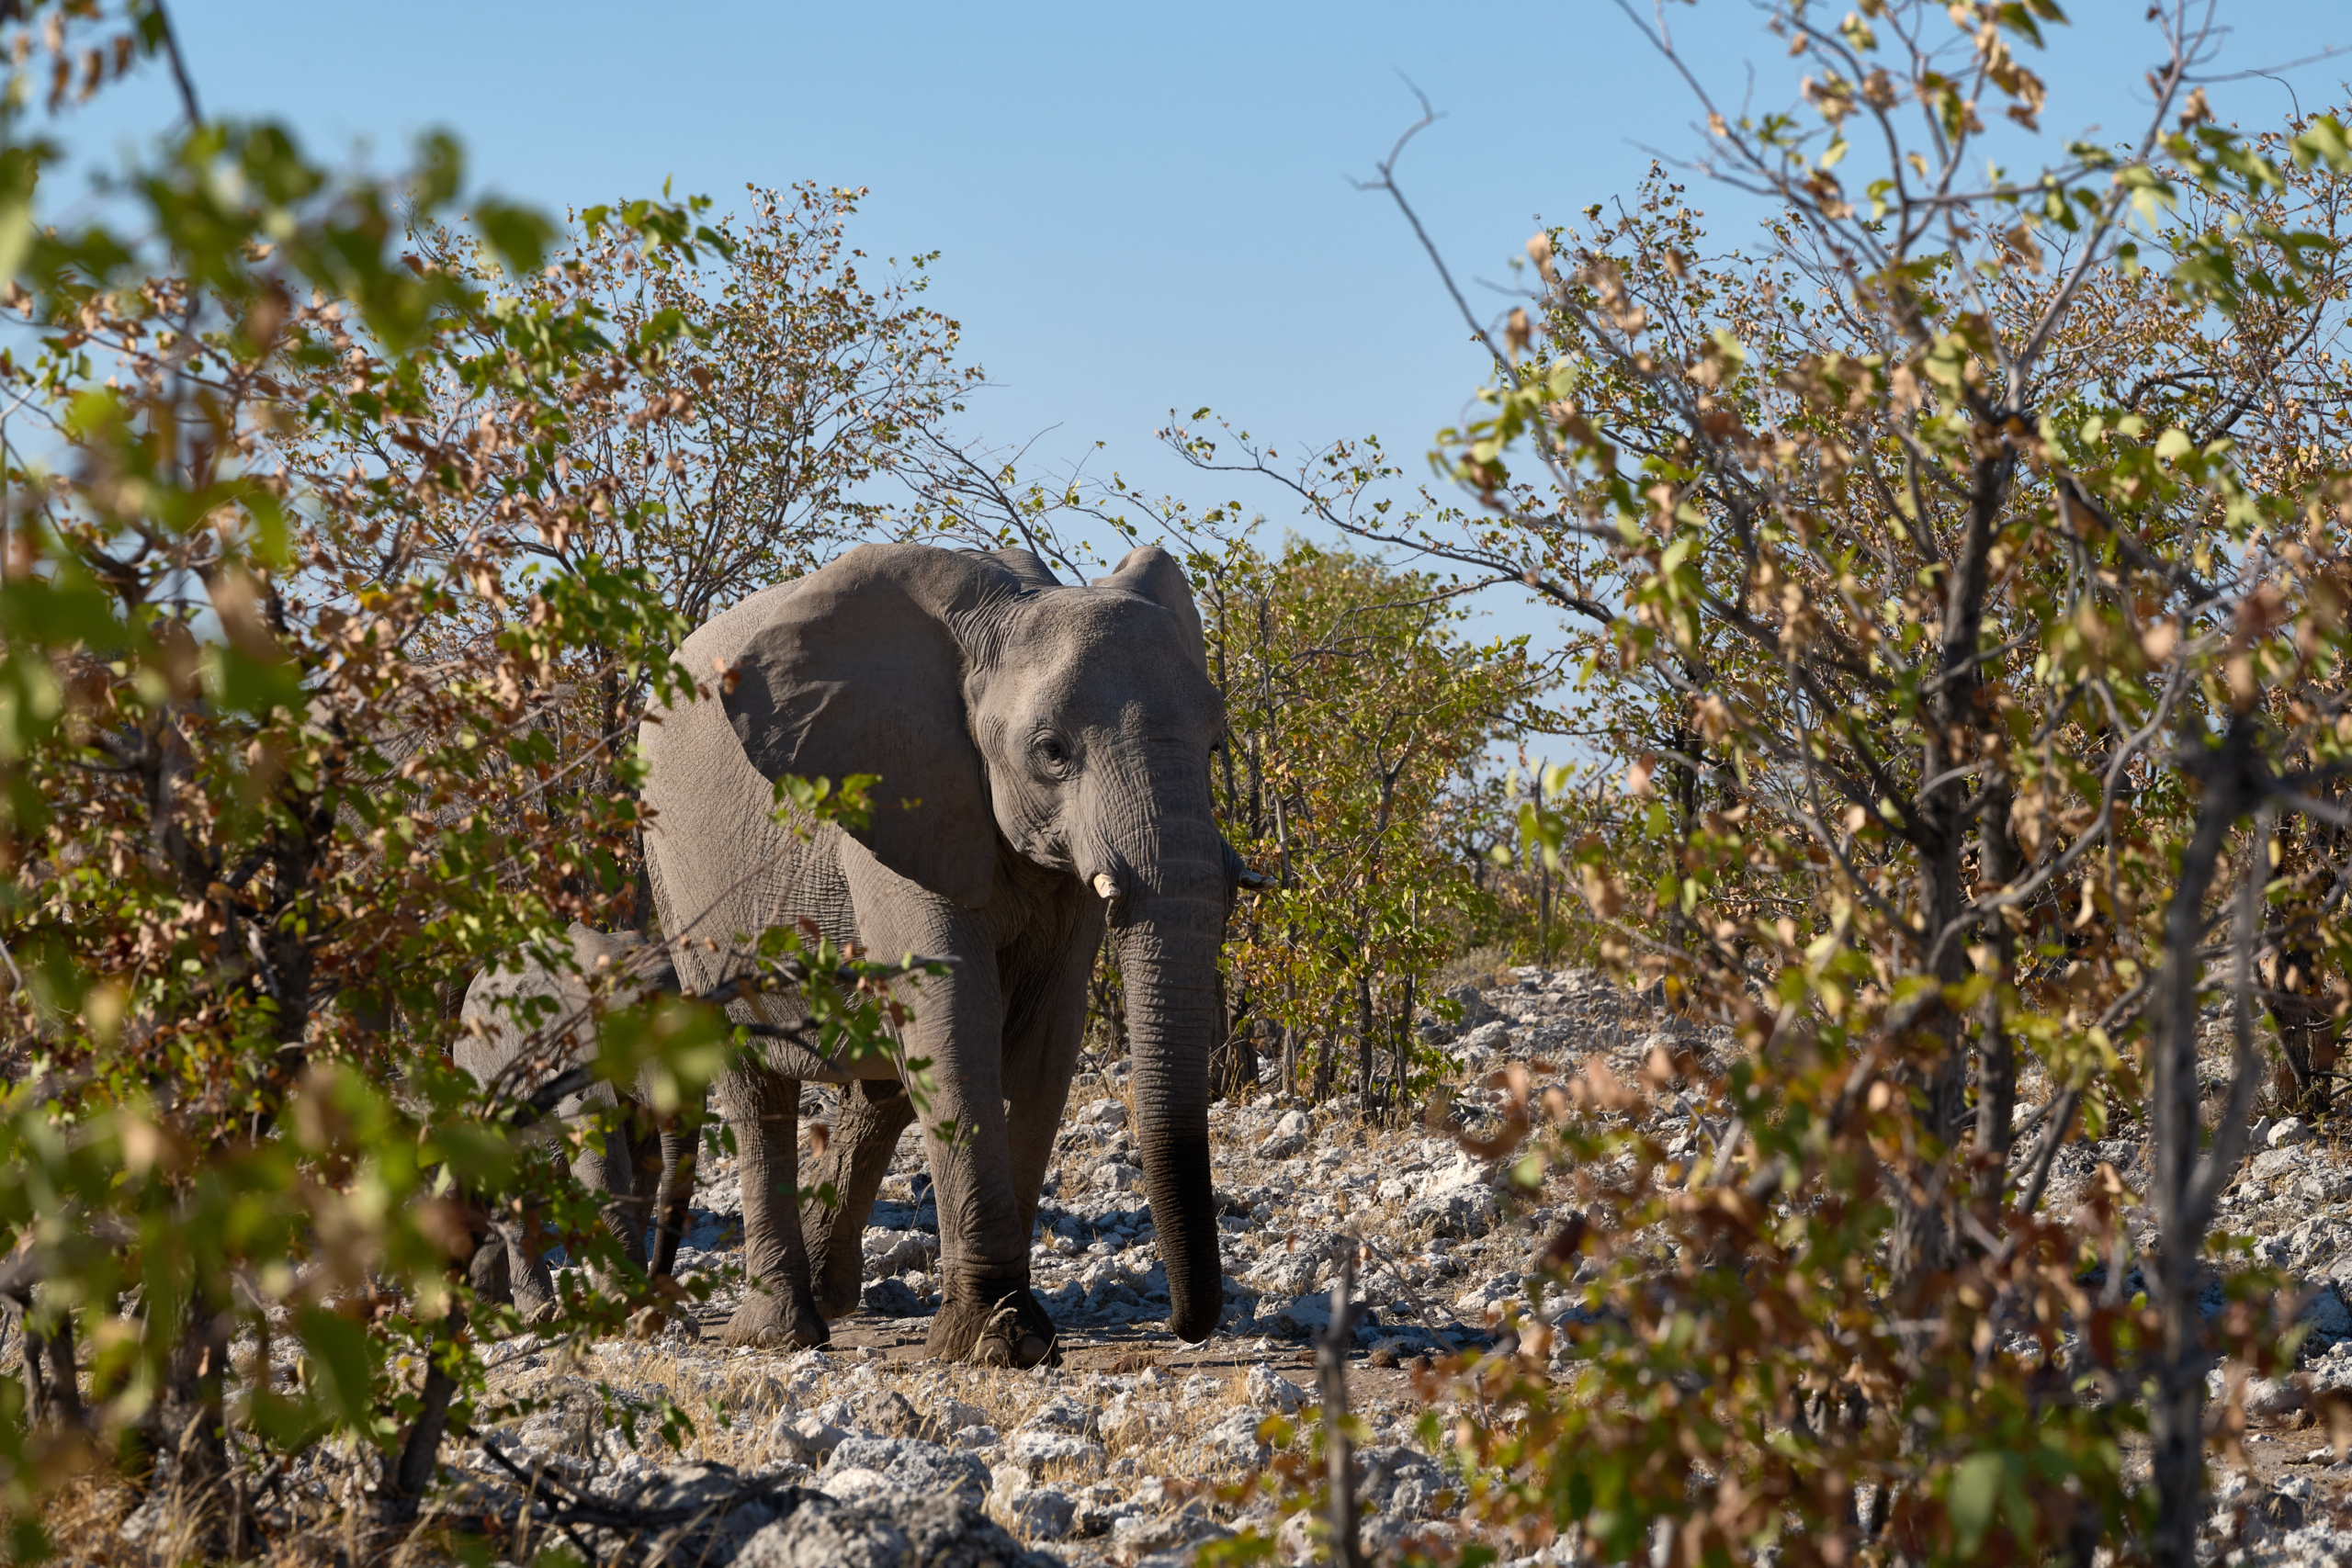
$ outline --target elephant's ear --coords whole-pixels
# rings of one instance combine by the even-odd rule
[[[997,834],[980,753],[969,732],[963,688],[965,652],[954,624],[993,600],[1020,592],[1022,583],[990,557],[906,545],[866,545],[797,583],[775,602],[775,617],[746,642],[723,702],[732,728],[754,768],[771,781],[787,774],[839,780],[852,773],[877,774],[871,823],[854,833],[888,868],[967,908],[979,908],[989,897],[997,857]]]
[[[1188,650],[1204,674],[1208,671],[1203,624],[1182,570],[1171,555],[1156,546],[1144,546],[1129,551],[1111,576],[1095,580],[1093,586],[1131,591],[1159,604],[1175,617]]]

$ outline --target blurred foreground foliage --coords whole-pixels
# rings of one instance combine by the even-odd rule
[[[556,1333],[645,1329],[691,1303],[628,1262],[565,1156],[619,1130],[607,1114],[548,1123],[560,1089],[482,1088],[445,1059],[466,976],[493,960],[572,966],[569,923],[625,924],[636,897],[637,761],[608,694],[681,694],[694,678],[668,658],[689,624],[646,558],[673,512],[571,457],[590,421],[650,442],[694,425],[714,327],[686,309],[616,309],[594,289],[542,287],[558,231],[539,214],[468,190],[457,143],[428,137],[406,176],[367,179],[319,165],[278,126],[187,119],[95,208],[51,200],[40,176],[64,155],[44,131],[65,103],[173,49],[159,6],[17,7],[0,175],[0,253],[9,330],[0,551],[0,1294],[21,1324],[26,1378],[0,1388],[0,1497],[18,1559],[40,1556],[43,1496],[94,1464],[170,1501],[182,1550],[207,1560],[252,1556],[270,1526],[254,1494],[273,1465],[334,1435],[356,1460],[366,1529],[396,1542],[414,1520],[444,1436],[490,1416],[481,1347],[515,1326],[512,1309],[474,1295],[468,1264],[495,1219],[514,1218],[572,1263]],[[594,976],[595,1059],[569,1076],[638,1085],[657,1114],[695,1120],[739,1032],[710,999],[638,1000],[627,976]],[[741,243],[696,201],[633,201],[580,215],[600,264],[655,283]],[[779,931],[764,984],[808,987],[831,1049],[881,1048],[887,970]],[[48,117],[26,107],[53,75]]]

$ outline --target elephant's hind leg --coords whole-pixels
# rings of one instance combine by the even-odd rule
[[[655,1201],[656,1243],[650,1263],[651,1272],[658,1278],[673,1277],[678,1248],[689,1224],[701,1131],[680,1112],[659,1134],[660,1169]]]
[[[738,1142],[748,1280],[745,1298],[720,1335],[723,1344],[798,1349],[826,1345],[831,1337],[813,1297],[797,1196],[798,1082],[753,1066],[729,1074],[722,1083],[722,1103]]]
[[[830,1183],[836,1200],[829,1204],[814,1194],[801,1211],[809,1249],[820,1270],[816,1293],[818,1309],[829,1321],[851,1314],[858,1305],[863,1267],[862,1236],[878,1190],[899,1140],[914,1117],[912,1099],[897,1080],[860,1080],[843,1088],[837,1121],[824,1155],[816,1164],[811,1186],[819,1195]]]
[[[585,1188],[603,1196],[602,1218],[629,1264],[641,1270],[647,1267],[646,1231],[654,1200],[650,1182],[643,1180],[659,1157],[652,1153],[654,1140],[645,1116],[633,1103],[616,1101],[608,1097],[587,1109],[604,1122],[572,1163],[573,1173]]]

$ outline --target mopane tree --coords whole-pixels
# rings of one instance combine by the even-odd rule
[[[413,403],[379,421],[379,385],[389,369],[364,331],[299,389],[315,413],[312,435],[290,449],[300,481],[338,505],[367,505],[412,469],[419,447],[453,446],[467,453],[466,482],[419,497],[401,545],[424,558],[494,539],[521,573],[640,570],[689,629],[751,592],[804,574],[858,539],[899,532],[906,488],[942,446],[933,435],[979,375],[955,363],[958,324],[923,303],[932,254],[876,265],[848,240],[861,191],[802,186],[781,191],[747,186],[741,213],[711,217],[707,199],[591,207],[578,213],[546,265],[514,276],[474,237],[429,221],[412,228],[405,259],[421,273],[488,290],[497,301],[465,343],[476,356],[514,360],[513,338],[583,310],[612,325],[613,344],[573,367],[556,440],[526,443],[500,439],[496,427],[512,411],[514,387],[498,378],[429,374]],[[635,734],[647,692],[612,671],[567,693],[553,719],[586,735],[608,762],[581,785],[611,788],[619,754]],[[651,345],[632,362],[622,344]]]
[[[1519,638],[1475,642],[1463,634],[1466,612],[1425,574],[1394,571],[1378,559],[1287,539],[1280,556],[1265,556],[1246,536],[1196,542],[1184,559],[1202,604],[1212,674],[1226,695],[1229,730],[1211,772],[1228,840],[1267,881],[1261,895],[1240,905],[1227,960],[1234,1018],[1282,1058],[1290,1091],[1303,1068],[1317,1100],[1341,1089],[1395,1107],[1411,1093],[1422,1070],[1414,1018],[1481,901],[1472,864],[1458,852],[1459,819],[1474,811],[1473,780],[1489,766],[1488,746],[1544,721],[1541,701],[1549,676]]]
[[[549,718],[571,693],[615,683],[680,694],[690,679],[668,656],[684,626],[643,566],[589,553],[533,576],[510,518],[563,536],[603,525],[605,492],[556,471],[594,386],[664,421],[684,411],[647,392],[684,330],[673,316],[625,321],[581,298],[519,306],[492,278],[535,276],[553,230],[531,212],[463,191],[457,145],[429,138],[406,179],[345,177],[311,161],[281,127],[204,121],[157,5],[24,6],[6,21],[12,116],[38,78],[98,85],[163,52],[182,83],[186,118],[97,216],[37,187],[55,147],[12,117],[1,152],[9,405],[0,584],[0,1297],[21,1332],[26,1378],[0,1385],[0,1496],[14,1560],[43,1557],[43,1504],[109,1465],[160,1510],[159,1549],[193,1560],[250,1560],[326,1523],[312,1512],[339,1469],[360,1512],[329,1532],[369,1552],[398,1547],[416,1523],[444,1435],[503,1416],[482,1381],[481,1344],[515,1320],[473,1288],[469,1265],[494,1220],[526,1224],[600,1270],[610,1290],[570,1283],[556,1332],[604,1331],[678,1303],[628,1263],[561,1156],[619,1129],[589,1119],[550,1144],[529,1125],[592,1077],[646,1081],[667,1115],[695,1108],[737,1036],[707,1001],[612,1010],[598,1059],[534,1093],[473,1083],[446,1065],[442,995],[475,967],[526,951],[568,965],[570,919],[607,922],[628,891],[626,851],[639,825],[632,761]],[[882,1020],[868,970],[784,937],[763,984],[799,985],[844,1047],[873,1040]],[[634,254],[692,260],[713,242],[686,207],[647,202],[613,216]],[[465,225],[484,249],[481,273],[408,265],[394,212]],[[433,422],[442,389],[467,388],[481,412],[461,430]],[[260,1484],[307,1455],[321,1492]]]
[[[1714,1089],[1721,1137],[1695,1162],[1672,1162],[1626,1119],[1651,1089],[1590,1068],[1548,1105],[1514,1084],[1521,1116],[1558,1124],[1514,1177],[1566,1181],[1582,1209],[1547,1250],[1597,1321],[1571,1328],[1567,1383],[1482,1371],[1512,1415],[1480,1432],[1482,1513],[1502,1529],[1580,1528],[1607,1558],[1647,1550],[1663,1520],[1681,1561],[1773,1549],[1781,1562],[2071,1555],[2115,1540],[2185,1565],[2203,1516],[2204,1378],[2226,1346],[2258,1369],[2278,1353],[2263,1279],[2232,1272],[2233,1308],[2203,1318],[2208,1232],[2262,1082],[2256,1019],[2275,1003],[2308,1080],[2327,1048],[2343,947],[2333,931],[2346,712],[2345,199],[2352,162],[2339,120],[2318,114],[2252,138],[2216,124],[2194,81],[2213,52],[2206,6],[2158,6],[2150,118],[2122,144],[2078,141],[2026,176],[1984,165],[2054,113],[2029,62],[2055,6],[1878,3],[1835,21],[1792,2],[1769,17],[1805,76],[1796,107],[1739,115],[1698,91],[1710,141],[1704,168],[1772,204],[1760,243],[1730,250],[1665,177],[1529,242],[1529,297],[1482,335],[1498,368],[1484,419],[1441,439],[1467,505],[1393,522],[1366,506],[1370,465],[1348,449],[1282,478],[1342,525],[1531,589],[1566,612],[1634,786],[1695,802],[1642,821],[1656,897],[1628,897],[1627,849],[1556,813],[1532,817],[1636,960],[1740,1032],[1747,1049]],[[2107,1175],[2043,1212],[2052,1158],[2074,1128],[2132,1124],[2152,1145],[2144,1195]],[[2154,1487],[2125,1488],[2120,1443],[2143,1426],[2154,1441]],[[2136,1251],[2128,1215],[2144,1202],[2156,1245]],[[2217,1039],[2199,1019],[2216,995],[2231,998]],[[1693,1069],[1660,1054],[1656,1085]]]

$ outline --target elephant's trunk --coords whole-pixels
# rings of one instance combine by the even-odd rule
[[[1210,829],[1196,854],[1170,863],[1165,842],[1159,863],[1144,871],[1144,885],[1116,932],[1132,1050],[1134,1109],[1158,1245],[1169,1278],[1171,1331],[1188,1343],[1206,1339],[1222,1315],[1223,1294],[1208,1136],[1209,1061],[1220,1021],[1216,969],[1227,904],[1220,842]]]

